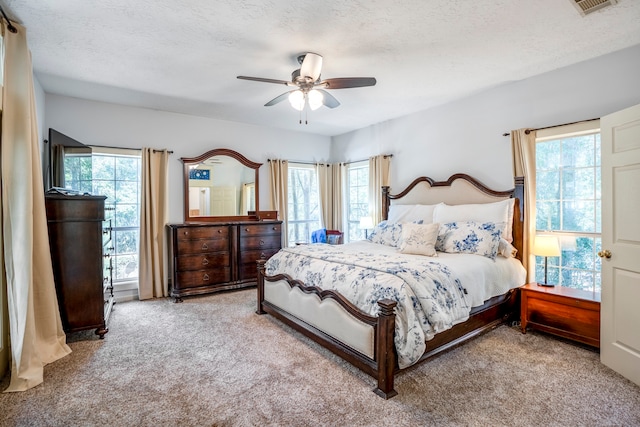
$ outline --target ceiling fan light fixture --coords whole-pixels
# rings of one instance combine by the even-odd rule
[[[309,106],[312,110],[316,110],[322,106],[324,102],[324,97],[322,93],[320,91],[316,90],[312,90],[308,92],[308,100]]]
[[[305,98],[304,93],[300,90],[296,90],[291,92],[290,93],[288,97],[290,103],[293,108],[299,111],[303,111],[305,103]]]

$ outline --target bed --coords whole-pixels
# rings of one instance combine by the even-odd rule
[[[504,191],[491,190],[467,174],[458,174],[439,182],[427,177],[416,178],[404,191],[393,195],[387,186],[382,188],[383,220],[373,231],[367,240],[343,245],[316,244],[283,249],[268,261],[258,260],[257,313],[271,315],[302,333],[376,379],[375,393],[386,399],[395,396],[394,378],[397,373],[464,342],[506,321],[518,311],[516,289],[524,283],[526,274],[520,260],[523,241],[523,178],[515,177],[515,188]],[[473,238],[469,246],[469,229]],[[466,237],[455,240],[464,232]],[[428,232],[431,237],[421,240]]]

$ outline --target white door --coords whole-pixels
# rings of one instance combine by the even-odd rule
[[[602,158],[602,250],[599,254],[602,258],[601,331],[601,359],[603,363],[640,386],[640,104],[604,117],[600,120],[601,128]]]

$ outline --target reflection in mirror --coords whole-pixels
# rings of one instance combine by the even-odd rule
[[[247,217],[249,211],[255,211],[257,206],[258,176],[258,168],[262,164],[251,162],[235,151],[224,149],[217,149],[208,152],[199,157],[191,159],[183,158],[185,173],[185,220],[203,221],[214,220],[218,218]]]

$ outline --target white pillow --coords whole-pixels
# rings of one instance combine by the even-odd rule
[[[439,224],[423,224],[405,223],[402,227],[402,238],[399,250],[401,253],[422,255],[429,256],[437,256],[435,248],[435,244],[438,236]]]
[[[481,255],[493,259],[497,257],[501,231],[505,225],[502,223],[498,224],[491,222],[480,223],[472,221],[466,222],[452,222],[441,224],[439,228],[439,232],[436,244],[436,250],[449,253],[465,253]]]
[[[517,253],[517,249],[503,238],[501,238],[499,242],[498,251],[498,255],[507,258],[512,258],[516,257]]]
[[[469,221],[482,222],[492,222],[498,224],[503,224],[502,237],[510,244],[513,240],[513,232],[512,228],[515,199],[512,198],[497,202],[478,204],[473,204],[451,205],[442,204],[436,205],[433,216],[433,223],[465,222]]]
[[[433,223],[433,216],[434,210],[437,205],[397,205],[393,204],[389,207],[388,218],[389,223],[405,223],[419,221],[423,221],[423,224],[429,224]]]

